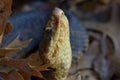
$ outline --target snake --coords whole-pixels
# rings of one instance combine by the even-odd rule
[[[9,18],[9,22],[11,23],[12,27],[12,31],[8,34],[6,34],[3,38],[3,42],[1,47],[4,47],[8,45],[19,35],[19,40],[21,41],[23,41],[31,39],[33,40],[27,45],[29,46],[27,46],[16,53],[17,54],[12,55],[13,58],[19,58],[24,57],[32,51],[34,51],[38,50],[39,44],[40,42],[41,44],[42,36],[42,35],[44,27],[49,19],[52,12],[52,10],[48,10],[34,9],[36,10],[32,10],[30,11],[24,12],[14,15]],[[73,55],[72,56],[72,61],[75,62],[80,59],[80,55],[85,51],[86,51],[86,48],[88,44],[87,45],[88,41],[88,34],[86,29],[82,24],[78,18],[73,14],[70,12],[66,10],[63,10],[65,14],[68,19],[70,28],[70,41]]]
[[[49,48],[52,49],[52,44],[51,39],[49,42],[49,38],[51,38],[51,35],[53,36],[58,36],[57,32],[56,34],[54,31],[50,34],[44,35],[48,37],[48,42],[43,38],[45,38],[43,33],[45,32],[44,29],[46,27],[43,27],[46,25],[48,30],[52,27],[49,26],[47,26],[51,21],[52,19],[53,21],[51,24],[53,27],[54,19],[57,21],[60,19],[61,22],[60,25],[65,25],[61,28],[55,28],[56,31],[55,32],[60,31],[61,35],[59,35],[60,36],[66,36],[64,41],[65,41],[63,45],[61,47],[61,43],[59,42],[56,44],[60,44],[60,50],[58,50],[58,53],[64,53],[62,54],[58,55],[51,55],[53,56],[57,56],[57,57],[55,57],[47,56],[48,59],[44,60],[43,58],[43,62],[45,63],[48,62],[54,65],[52,66],[53,70],[55,67],[55,72],[53,72],[54,76],[53,74],[52,80],[65,80],[69,70],[71,63],[71,56],[72,58],[72,62],[76,62],[80,59],[81,55],[86,49],[86,48],[88,41],[88,36],[87,31],[80,22],[78,18],[70,12],[66,10],[61,11],[57,7],[57,11],[59,12],[57,16],[57,14],[54,14],[54,18],[52,15],[52,18],[51,15],[52,13],[57,13],[57,12],[53,12],[50,10],[45,10],[37,9],[30,11],[21,13],[14,15],[9,18],[9,22],[11,23],[13,27],[11,32],[10,33],[5,35],[3,39],[3,42],[1,47],[5,47],[13,43],[14,39],[19,35],[19,39],[21,42],[26,40],[33,39],[27,44],[29,45],[20,50],[16,53],[12,55],[11,54],[11,58],[15,58],[13,59],[20,58],[25,58],[30,52],[39,50],[40,52],[40,56],[41,56],[45,58],[47,57],[41,53],[46,53],[42,50],[44,47],[49,50]],[[49,43],[49,46],[51,45],[51,47],[47,47],[45,47],[44,40],[47,43]],[[63,27],[67,25],[66,24],[69,25],[69,29]],[[64,18],[63,20],[62,17],[57,17],[62,14]],[[41,44],[40,47],[43,44],[42,48],[40,48],[39,49],[39,44]],[[72,49],[72,57],[71,55],[71,51]],[[65,31],[64,32],[64,28],[67,30]],[[68,30],[69,31],[70,31],[70,35],[69,34]],[[51,54],[49,52],[46,54]],[[61,69],[62,71],[64,73],[61,73]],[[48,24],[47,25],[45,24],[48,22]],[[70,41],[69,43],[69,38],[70,37]],[[59,59],[61,60],[59,62],[58,58]],[[53,35],[53,33],[55,34],[56,35]],[[58,20],[55,19],[57,18]],[[62,29],[63,29],[63,31],[61,30]],[[63,34],[65,33],[66,35]],[[61,67],[59,66],[62,65]],[[66,18],[65,16],[66,14]],[[49,20],[50,17],[50,21]],[[68,18],[68,22],[67,20]],[[69,37],[67,37],[68,35]],[[16,42],[15,44],[17,44]],[[55,46],[57,45],[53,45]],[[71,48],[70,47],[71,44]],[[68,51],[67,49],[68,47]],[[58,64],[57,62],[58,61]]]

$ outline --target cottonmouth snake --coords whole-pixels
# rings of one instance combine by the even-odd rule
[[[13,27],[13,29],[11,33],[7,35],[4,36],[2,48],[8,45],[19,35],[20,42],[21,41],[32,39],[28,46],[18,52],[17,54],[11,55],[11,57],[16,58],[22,58],[26,56],[31,50],[38,50],[38,46],[40,42],[40,47],[39,52],[40,50],[40,56],[42,60],[43,58],[43,64],[46,63],[50,63],[54,66],[51,67],[55,69],[55,70],[53,77],[50,79],[55,80],[65,80],[66,76],[68,73],[70,67],[71,61],[71,51],[70,44],[71,41],[72,53],[73,51],[72,61],[75,62],[78,60],[79,60],[81,53],[84,51],[88,41],[88,36],[85,28],[83,27],[82,26],[78,19],[72,14],[69,12],[65,10],[65,16],[63,12],[57,8],[57,9],[54,10],[58,12],[52,12],[55,13],[50,19],[50,20],[47,25],[47,34],[46,35],[46,31],[43,31],[46,24],[50,16],[51,12],[52,11],[47,11],[43,10],[41,11],[35,10],[23,13],[13,16],[9,19],[10,23],[12,23]],[[69,35],[69,29],[68,25],[70,25],[70,37]],[[51,26],[53,26],[54,30],[53,28],[51,32]],[[68,24],[67,17],[69,21],[69,23]],[[53,23],[51,23],[51,20],[53,20]],[[44,32],[45,36],[42,36]],[[56,28],[56,25],[60,25],[58,26]],[[70,38],[70,42],[69,41],[69,36]],[[67,18],[65,17],[66,14]],[[49,23],[50,26],[48,26]],[[54,37],[56,38],[53,38]],[[55,54],[52,54],[53,53]]]

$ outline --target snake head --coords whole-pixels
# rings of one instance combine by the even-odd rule
[[[60,42],[60,40],[64,40],[64,38],[68,37],[69,39],[69,28],[68,21],[64,13],[61,9],[57,8],[55,8],[52,13],[50,18],[47,24],[46,24],[43,36],[43,43],[46,43],[46,47],[49,46],[50,48],[54,47],[57,43],[58,39]],[[46,49],[48,50],[47,47]],[[45,49],[44,51],[46,51]]]
[[[66,33],[68,25],[68,21],[64,13],[61,9],[57,8],[56,7],[53,11],[49,21],[48,22],[45,28],[46,39],[50,40],[53,39],[53,40],[58,39],[59,35],[60,34],[64,34],[63,37]],[[61,32],[60,33],[60,31],[61,31]],[[56,36],[56,37],[55,38],[55,36]]]

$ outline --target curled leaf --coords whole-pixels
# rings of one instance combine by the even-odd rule
[[[32,39],[27,40],[23,41],[20,41],[19,37],[21,36],[19,34],[11,43],[4,47],[7,48],[17,48],[15,47],[19,48],[23,48],[27,46],[28,46],[28,45],[31,41]]]

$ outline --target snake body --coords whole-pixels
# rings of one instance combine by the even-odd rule
[[[62,10],[58,8],[55,8],[55,10],[53,10],[51,17],[46,26],[44,32],[41,43],[39,52],[41,53],[40,56],[42,57],[39,57],[43,60],[44,64],[47,63],[48,63],[52,64],[52,68],[56,70],[52,72],[52,75],[49,80],[65,80],[67,76],[71,63],[72,55],[70,42],[69,25],[68,21]]]
[[[32,51],[30,50],[38,50],[39,44],[40,42],[41,44],[42,36],[42,35],[44,27],[49,19],[50,17],[51,11],[47,10],[36,9],[31,11],[21,13],[19,14],[14,15],[9,18],[9,22],[11,23],[13,27],[11,33],[8,34],[4,36],[3,41],[2,47],[4,47],[11,43],[19,34],[19,40],[21,41],[23,41],[31,39],[33,40],[27,45],[29,46],[27,46],[18,52],[17,54],[11,56],[14,58],[19,58],[23,57],[30,52]],[[80,22],[79,19],[76,18],[73,14],[68,11],[64,10],[64,12],[67,18],[68,18],[70,29],[70,41],[73,54],[72,59],[73,62],[75,62],[80,58],[79,55],[84,51],[88,41],[88,35],[86,30]]]

